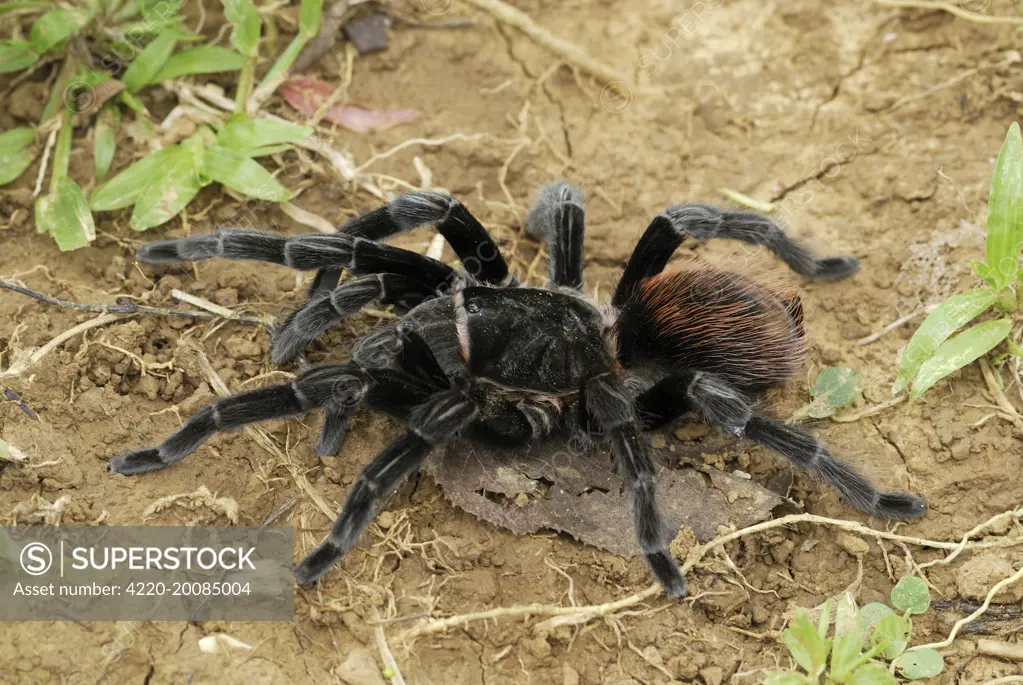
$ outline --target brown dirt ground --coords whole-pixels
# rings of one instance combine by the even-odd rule
[[[737,0],[701,3],[515,0],[536,21],[619,67],[669,89],[669,95],[636,92],[630,102],[602,99],[596,81],[574,73],[521,33],[482,16],[472,28],[394,30],[389,51],[356,59],[351,96],[374,106],[416,107],[424,114],[415,125],[364,136],[340,132],[335,143],[361,161],[410,137],[486,133],[503,140],[516,138],[524,105],[529,143],[507,165],[505,196],[499,179],[514,145],[482,140],[408,149],[376,163],[372,170],[416,184],[415,155],[515,252],[515,269],[525,274],[538,247],[520,235],[520,221],[539,184],[564,175],[588,191],[587,282],[606,295],[645,223],[667,204],[688,200],[722,203],[722,186],[776,202],[787,230],[822,253],[853,254],[864,267],[851,281],[802,286],[812,352],[807,373],[772,396],[777,415],[788,416],[805,400],[808,380],[824,365],[855,366],[869,379],[864,407],[887,399],[897,354],[912,326],[863,347],[853,343],[916,306],[971,282],[961,266],[980,255],[981,238],[967,224],[982,227],[992,160],[1019,107],[1020,39],[1012,26],[982,26],[935,12],[890,9],[865,3]],[[357,648],[378,654],[367,618],[446,615],[527,603],[604,603],[648,586],[645,566],[554,535],[513,536],[452,507],[425,476],[391,501],[389,532],[374,526],[363,545],[316,589],[298,591],[294,623],[25,623],[0,626],[0,683],[337,683],[342,662]],[[193,325],[182,320],[138,317],[94,330],[62,346],[21,377],[4,381],[42,418],[33,422],[13,401],[0,405],[2,437],[29,454],[30,464],[0,471],[0,519],[31,522],[40,502],[63,498],[62,523],[140,524],[143,508],[160,497],[206,488],[239,504],[243,522],[260,522],[292,498],[301,554],[321,537],[329,522],[296,484],[291,469],[301,472],[330,506],[337,506],[359,470],[397,431],[382,418],[359,414],[341,458],[315,459],[316,420],[273,423],[265,427],[287,456],[271,456],[246,433],[223,434],[172,470],[130,480],[105,474],[105,459],[127,448],[160,441],[188,413],[212,395],[190,351],[198,343],[231,389],[272,380],[266,333],[240,325]],[[608,619],[540,634],[523,618],[484,621],[401,645],[396,637],[410,622],[386,625],[407,683],[754,683],[789,657],[775,638],[791,606],[813,607],[855,582],[856,546],[830,528],[801,525],[731,543],[726,550],[746,582],[716,558],[690,574],[690,596],[677,604],[658,598]],[[899,528],[907,534],[948,541],[1023,500],[1020,437],[998,418],[973,426],[992,411],[980,372],[972,366],[910,407],[903,404],[858,422],[815,426],[836,452],[863,466],[881,483],[921,493],[932,507],[925,521]],[[93,248],[65,255],[27,219],[31,184],[24,180],[0,192],[3,231],[0,273],[58,297],[96,303],[124,293],[167,304],[172,286],[250,312],[278,314],[300,301],[304,289],[286,269],[215,261],[183,269],[136,268],[131,255],[137,242],[124,213],[102,214]],[[7,293],[0,297],[0,353],[40,345],[92,315],[65,312]],[[297,203],[337,223],[377,202],[322,175],[294,173],[285,180],[291,187],[314,181]],[[907,565],[907,549],[868,540],[859,601],[883,600]],[[975,655],[969,636],[946,651],[949,666],[936,683],[977,683],[1020,672],[1021,665]],[[208,189],[193,204],[188,228],[176,221],[145,238],[207,231],[230,220],[236,204]],[[813,513],[864,521],[823,486],[797,474],[790,495]],[[789,467],[758,448],[737,445],[732,455],[707,455],[707,462],[732,470],[737,462],[763,483]],[[356,332],[375,321],[367,314],[343,326],[311,357],[343,359]],[[39,111],[38,86],[29,83],[0,114],[0,129]],[[925,571],[938,596],[954,600],[963,558]],[[223,631],[257,648],[213,657],[199,652],[198,638]],[[224,522],[215,512],[201,507],[167,511],[150,524]],[[917,622],[918,640],[941,640],[957,616],[931,613]],[[91,150],[81,130],[73,148],[72,176],[90,176]],[[258,208],[267,229],[305,231],[270,205]],[[446,4],[397,3],[399,13],[430,21]],[[340,51],[320,61],[315,73],[337,84]],[[712,259],[744,253],[733,244],[697,248]],[[143,377],[138,366],[114,346],[164,366]],[[398,242],[422,251],[430,236],[421,231]],[[153,112],[164,115],[174,103],[153,101]],[[471,14],[457,3],[442,19]],[[913,549],[917,563],[938,555]],[[1005,1],[990,11],[1013,12]]]

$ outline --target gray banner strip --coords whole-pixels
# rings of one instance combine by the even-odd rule
[[[204,620],[292,621],[294,609],[294,581],[292,571],[294,552],[294,529],[290,527],[203,526],[191,527],[31,526],[27,527],[0,527],[0,621],[123,620],[137,621]]]

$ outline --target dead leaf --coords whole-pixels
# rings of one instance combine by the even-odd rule
[[[427,461],[423,470],[434,478],[454,505],[488,522],[521,535],[548,529],[566,533],[578,540],[625,557],[638,555],[629,504],[621,479],[614,473],[609,455],[602,447],[579,448],[555,441],[531,450],[501,450],[457,442]],[[668,539],[674,538],[683,524],[691,527],[701,542],[719,535],[719,526],[745,527],[771,517],[771,511],[784,500],[751,480],[734,477],[716,469],[670,468],[663,462],[679,455],[696,457],[715,448],[713,439],[694,448],[678,446],[675,456],[665,450],[653,450],[658,457],[658,501],[669,531]],[[722,439],[719,446],[735,445]]]
[[[420,113],[414,109],[386,109],[382,110],[368,109],[351,103],[334,105],[322,118],[354,132],[361,133],[386,130],[415,121]],[[295,76],[290,78],[281,85],[278,92],[286,102],[304,116],[311,117],[329,100],[334,90],[329,84],[318,79],[304,76]]]

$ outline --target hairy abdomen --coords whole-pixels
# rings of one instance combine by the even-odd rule
[[[674,367],[717,373],[734,385],[749,391],[761,390],[781,382],[801,368],[806,354],[801,305],[797,296],[780,294],[746,276],[700,264],[687,267],[678,272],[660,274],[645,280],[621,309],[616,326],[620,361],[627,365],[649,358],[667,362]]]

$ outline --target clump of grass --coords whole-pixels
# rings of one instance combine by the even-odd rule
[[[913,336],[902,355],[896,380],[892,390],[895,395],[910,386],[910,401],[915,400],[942,379],[986,354],[1008,339],[1008,355],[1023,356],[1023,347],[1009,337],[1023,305],[1023,271],[1020,267],[1020,255],[1023,250],[1023,141],[1018,123],[1012,123],[996,162],[991,184],[986,231],[986,262],[974,261],[972,266],[985,285],[950,297],[931,312]],[[952,337],[955,332],[992,309],[999,317],[981,322]]]
[[[0,14],[15,19],[12,39],[0,40],[0,73],[27,72],[45,63],[54,62],[57,74],[38,125],[20,127],[0,133],[0,185],[11,183],[22,175],[42,153],[50,174],[47,191],[38,197],[34,211],[37,231],[50,233],[63,251],[83,247],[96,238],[93,213],[134,206],[131,226],[139,232],[166,222],[179,213],[205,184],[219,183],[251,198],[281,202],[291,195],[255,158],[281,151],[312,133],[310,128],[249,116],[277,87],[307,41],[318,32],[323,0],[302,0],[299,33],[256,89],[254,75],[258,63],[262,21],[253,0],[223,0],[225,15],[232,24],[231,48],[206,44],[206,38],[182,28],[184,0],[82,0],[70,4],[29,0],[0,2]],[[235,97],[239,113],[225,122],[215,118],[182,143],[161,149],[141,97],[146,90],[183,76],[240,71]],[[116,154],[118,127],[125,114],[138,118],[152,137],[146,156],[87,198],[82,190],[106,179]],[[93,178],[74,180],[68,172],[74,127],[93,128]],[[20,18],[25,15],[35,16],[25,37]],[[84,56],[106,55],[99,61]]]
[[[837,684],[860,685],[894,685],[898,682],[893,672],[911,681],[939,675],[944,667],[943,657],[933,649],[907,649],[912,636],[912,616],[926,612],[931,604],[927,585],[917,577],[904,577],[891,592],[892,608],[876,601],[859,609],[849,592],[838,599],[833,629],[831,623],[831,599],[825,602],[816,626],[805,611],[799,612],[781,636],[799,670],[773,673],[766,679],[766,685],[832,685]]]

